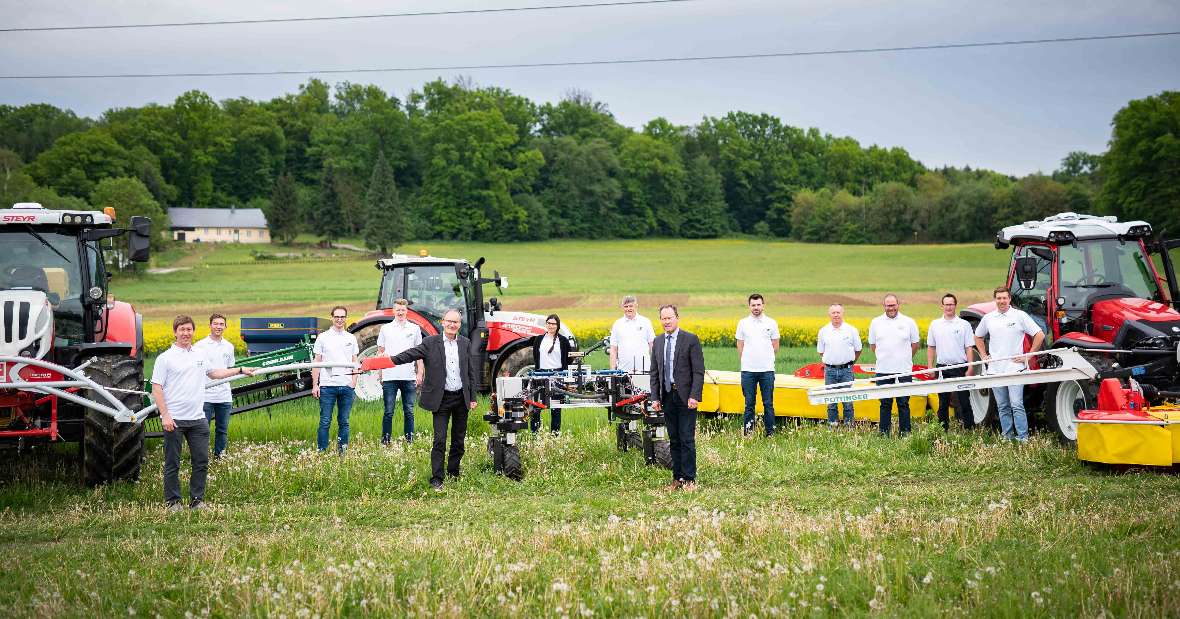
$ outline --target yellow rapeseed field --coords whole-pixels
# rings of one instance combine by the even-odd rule
[[[736,320],[720,319],[686,319],[681,323],[681,327],[698,335],[704,346],[727,347],[733,346]],[[782,347],[815,346],[818,330],[828,321],[818,318],[794,318],[778,320]],[[583,348],[608,335],[613,321],[609,319],[591,319],[587,320],[571,320],[568,324]],[[150,354],[157,354],[168,348],[173,340],[171,323],[166,321],[144,321],[145,349]],[[236,324],[231,324],[223,335],[232,343],[239,354],[245,354],[246,348]],[[869,320],[851,320],[847,321],[859,330],[863,341],[867,338]],[[194,340],[208,335],[207,326],[199,325]],[[919,324],[921,338],[925,339],[925,325]],[[658,334],[660,327],[658,322],[654,325]]]

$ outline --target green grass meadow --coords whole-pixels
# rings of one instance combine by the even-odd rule
[[[228,452],[210,468],[207,511],[167,515],[162,505],[162,442],[149,440],[141,481],[90,489],[80,487],[75,445],[0,453],[0,614],[7,617],[829,617],[1180,617],[1180,477],[1173,471],[1090,466],[1044,431],[1025,446],[1002,441],[991,429],[944,432],[937,423],[918,422],[908,438],[883,438],[872,425],[834,431],[821,424],[786,420],[775,437],[743,437],[736,417],[700,421],[697,491],[666,491],[671,474],[615,449],[614,432],[602,408],[566,411],[561,436],[522,434],[525,479],[515,482],[493,474],[485,445],[489,426],[475,413],[469,421],[463,475],[436,494],[429,486],[430,414],[418,410],[416,440],[386,448],[379,445],[381,404],[358,401],[351,418],[352,442],[343,457],[314,450],[318,406],[310,398],[234,417]],[[1007,259],[987,246],[840,247],[743,240],[488,245],[433,244],[430,251],[444,256],[489,257],[489,265],[512,278],[505,305],[518,295],[578,317],[610,317],[618,294],[684,299],[690,311],[736,319],[750,289],[782,296],[772,316],[790,315],[786,300],[812,295],[936,294],[944,289],[987,291]],[[193,269],[117,282],[116,294],[160,315],[184,307],[254,307],[282,311],[353,298],[375,298],[377,273],[369,260],[251,264],[248,247],[176,251],[169,262]],[[783,348],[777,370],[786,373],[817,359],[811,348]],[[706,366],[738,370],[736,350],[708,348]],[[864,304],[855,310],[871,316],[879,310]],[[401,430],[400,406],[394,417],[395,435]]]

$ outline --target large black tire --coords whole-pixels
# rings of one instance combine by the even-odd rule
[[[653,442],[653,455],[654,463],[663,468],[668,470],[672,470],[672,460],[670,450],[670,443],[666,440],[658,440]]]
[[[531,349],[527,348],[521,348],[511,353],[506,357],[500,360],[495,371],[495,376],[520,376],[526,374],[534,368]]]
[[[111,416],[86,408],[81,446],[82,456],[83,478],[86,485],[95,486],[115,481],[127,480],[134,481],[139,479],[144,451],[144,424],[116,422]],[[120,355],[101,355],[84,371],[88,377],[100,386],[139,391],[143,385],[143,360]],[[131,410],[137,410],[142,403],[142,397],[138,393],[117,392],[110,393]],[[96,402],[108,404],[107,400],[93,391],[87,391],[87,397]]]
[[[520,481],[524,477],[524,472],[518,448],[516,445],[504,445],[503,452],[503,473],[506,477],[515,481]]]

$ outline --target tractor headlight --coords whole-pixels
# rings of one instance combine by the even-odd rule
[[[104,292],[101,287],[96,286],[92,287],[88,290],[88,297],[93,301],[99,301],[103,299]]]
[[[1142,225],[1131,226],[1128,230],[1125,236],[1132,238],[1141,238],[1151,236],[1151,226],[1146,224],[1140,224]]]
[[[1069,231],[1056,230],[1050,232],[1047,237],[1049,242],[1061,244],[1073,244],[1076,240],[1075,235]]]
[[[27,358],[35,358],[38,348],[38,344],[35,343],[23,349],[19,352],[19,356]]]

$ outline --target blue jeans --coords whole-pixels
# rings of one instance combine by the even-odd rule
[[[1014,438],[1021,441],[1025,441],[1029,439],[1027,415],[1023,403],[1023,385],[1013,385],[1006,387],[994,387],[991,392],[995,398],[1003,437]]]
[[[320,451],[324,451],[328,448],[330,426],[331,426],[333,407],[337,408],[338,436],[338,450],[342,452],[349,442],[349,417],[355,394],[353,388],[346,386],[329,386],[320,388],[320,421],[317,436],[317,445]]]
[[[757,391],[761,389],[762,402],[764,410],[764,426],[767,437],[772,435],[775,427],[775,419],[773,403],[775,376],[775,371],[763,371],[759,372],[741,371],[741,378],[742,391],[745,399],[745,409],[743,419],[744,432],[748,433],[753,430],[755,419],[755,402]]]
[[[225,450],[228,440],[228,427],[231,414],[232,404],[227,402],[225,403],[216,403],[206,402],[203,407],[206,418],[211,425],[215,424],[215,438],[213,452],[215,458],[220,457],[221,453]]]
[[[412,378],[382,381],[384,408],[382,420],[382,443],[387,444],[391,441],[393,413],[396,398],[400,391],[401,396],[403,419],[403,430],[406,441],[411,442],[414,429],[414,411],[416,383]]]
[[[879,422],[880,432],[885,436],[890,436],[892,407],[893,401],[897,402],[899,434],[903,436],[909,433],[911,429],[909,403],[909,396],[894,398],[881,398],[880,403],[880,418]],[[876,381],[877,386],[897,383],[907,383],[912,382],[912,376],[900,376]],[[887,377],[896,375],[887,373],[877,373],[876,377]]]
[[[824,370],[825,385],[835,384],[849,382],[853,381],[854,377],[852,366],[844,367],[833,367],[825,365]],[[837,425],[838,421],[839,406],[843,406],[844,422],[847,426],[854,422],[854,402],[845,402],[841,404],[832,403],[828,405],[827,410],[828,423],[831,425]],[[842,388],[850,388],[851,386]]]

